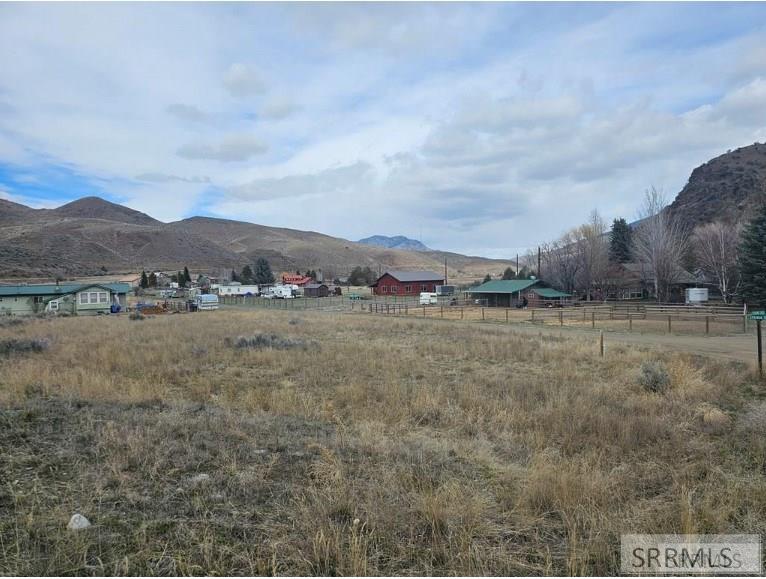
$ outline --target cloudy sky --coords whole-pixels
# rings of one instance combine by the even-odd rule
[[[674,197],[695,166],[730,149],[766,139],[766,5],[760,4],[199,4],[2,4],[0,17],[0,196],[38,207],[56,205],[86,195],[99,195],[169,221],[198,213],[316,231],[353,239],[374,234],[404,234],[437,248],[498,257],[513,255],[582,221],[594,207],[607,218],[634,217],[643,191],[652,184]]]

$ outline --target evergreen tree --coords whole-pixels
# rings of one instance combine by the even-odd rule
[[[254,280],[254,276],[253,271],[249,264],[243,267],[241,272],[239,281],[243,284],[251,284]],[[261,281],[257,283],[262,283]]]
[[[142,289],[146,289],[149,285],[149,283],[147,275],[145,271],[142,271],[139,285]]]
[[[516,278],[516,274],[511,267],[509,267],[505,269],[505,270],[502,277],[503,280],[512,280]]]
[[[486,274],[486,275],[483,281],[486,283],[492,280],[492,278],[490,274]]]
[[[529,279],[530,275],[532,275],[532,273],[527,266],[522,266],[517,275],[517,279]]]
[[[257,258],[255,265],[255,270],[253,275],[255,283],[260,284],[267,284],[274,283],[275,279],[268,261],[264,258]]]
[[[176,275],[176,280],[178,284],[179,288],[187,287],[186,286],[186,279],[184,274],[180,271],[178,271]]]
[[[740,274],[740,293],[749,308],[766,308],[766,205],[764,205],[756,216],[746,227],[743,232],[739,250]]]
[[[186,284],[190,284],[192,280],[189,272],[188,267],[185,266],[184,269],[183,273],[184,279]]]
[[[615,263],[625,263],[631,261],[632,257],[631,253],[632,241],[632,230],[630,226],[623,217],[613,221],[610,238],[609,255],[610,260]]]
[[[148,286],[154,288],[156,288],[158,282],[156,274],[153,272],[151,272],[148,277]]]
[[[238,282],[240,281],[240,277],[238,273],[234,270],[232,269],[230,277],[230,281],[234,282]]]

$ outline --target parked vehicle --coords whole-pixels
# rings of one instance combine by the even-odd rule
[[[436,305],[438,302],[438,297],[436,293],[430,292],[421,292],[419,301],[420,305]]]

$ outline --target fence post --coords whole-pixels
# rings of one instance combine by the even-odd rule
[[[440,317],[443,318],[444,316],[444,309],[443,305],[441,306],[440,307]]]
[[[632,331],[632,314],[628,313],[629,329],[629,331]]]
[[[602,329],[600,332],[600,355],[603,359],[604,355],[604,333]]]
[[[671,333],[672,331],[672,317],[669,313],[668,318],[668,333]]]
[[[595,311],[594,309],[591,313],[591,316],[592,328],[596,329],[595,328]]]
[[[535,322],[534,321],[535,317],[535,310],[533,309],[531,309],[531,321]]]
[[[483,322],[485,320],[485,316],[484,307],[481,308],[482,314],[482,318]]]
[[[505,318],[507,324],[509,320],[509,311],[507,308],[505,311]]]
[[[405,304],[405,316],[409,315],[408,314],[408,304]]]
[[[560,326],[563,326],[563,310],[559,310],[559,318]]]
[[[747,315],[743,315],[743,333],[747,333]]]
[[[426,317],[426,307],[424,304],[423,309],[423,317]]]
[[[711,316],[707,315],[705,317],[705,331],[706,335],[709,335],[709,331],[710,317]]]
[[[460,319],[463,320],[464,316],[464,309],[465,308],[461,307],[460,312]]]

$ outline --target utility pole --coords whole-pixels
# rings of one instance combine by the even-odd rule
[[[516,272],[518,275],[519,267],[519,255],[517,252],[516,259]]]
[[[448,282],[447,265],[447,259],[445,256],[444,265],[444,282],[446,286]]]
[[[539,245],[538,248],[538,261],[537,274],[537,278],[540,279],[542,278],[541,271],[541,249]]]

